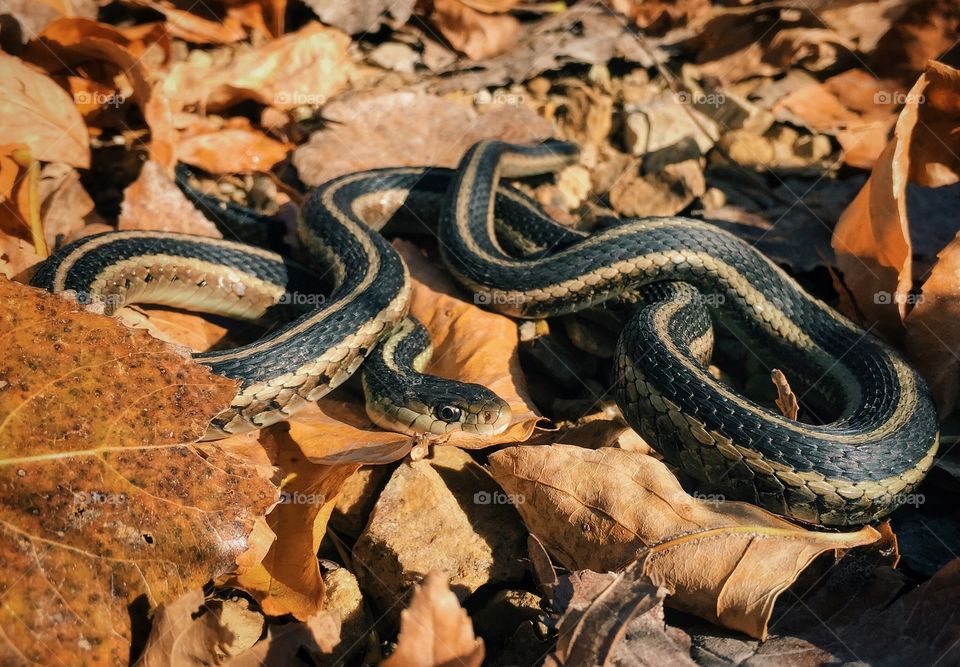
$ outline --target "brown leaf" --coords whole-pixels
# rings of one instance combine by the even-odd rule
[[[236,393],[236,383],[218,376],[141,332],[127,330],[112,319],[86,312],[64,298],[6,281],[0,281],[0,336],[4,337],[6,360],[0,374],[0,452],[5,464],[2,504],[5,528],[0,540],[3,563],[0,577],[5,603],[0,618],[5,648],[41,665],[76,661],[79,653],[90,663],[113,664],[126,661],[130,642],[130,603],[142,594],[151,606],[168,601],[235,567],[256,520],[277,500],[268,467],[213,444],[192,444]]]
[[[205,600],[202,590],[193,589],[174,601],[160,606],[154,615],[149,637],[137,664],[146,667],[203,667],[213,664],[223,664],[232,657],[242,653],[257,643],[264,628],[264,619],[262,614],[249,608],[249,603],[244,598]]]
[[[545,666],[572,665],[608,665],[627,664],[654,667],[669,665],[692,667],[696,665],[689,655],[689,638],[686,649],[676,641],[685,634],[667,627],[663,617],[663,600],[668,591],[653,584],[643,573],[640,563],[630,566],[625,572],[600,574],[588,571],[573,573],[564,578],[564,584],[572,589],[558,628],[559,637],[556,651],[547,658]]]
[[[532,110],[501,108],[483,114],[436,96],[406,91],[386,93],[361,94],[332,102],[324,108],[324,116],[330,127],[312,134],[309,142],[295,150],[293,161],[302,180],[313,187],[337,176],[356,171],[387,166],[418,166],[429,165],[454,167],[468,148],[481,139],[494,138],[515,143],[524,143],[553,136],[553,128]]]
[[[279,449],[276,462],[284,477],[281,487],[281,502],[267,517],[267,523],[277,537],[260,566],[239,575],[236,580],[237,585],[255,596],[266,614],[273,616],[292,614],[300,620],[306,620],[324,608],[325,588],[316,556],[338,494],[344,483],[359,468],[359,464],[324,466],[310,463],[295,441],[280,429],[272,429],[261,437],[274,439]]]
[[[614,10],[627,16],[646,32],[653,34],[661,34],[674,27],[697,23],[710,12],[710,0],[608,0]]]
[[[688,495],[664,464],[649,456],[615,449],[589,450],[562,444],[545,447],[518,446],[490,455],[491,472],[506,492],[525,498],[517,507],[529,530],[537,535],[561,564],[571,570],[588,569],[600,572],[619,569],[646,553],[643,572],[655,582],[674,590],[667,604],[724,626],[762,639],[776,598],[818,554],[831,549],[845,549],[875,541],[880,535],[870,526],[853,533],[839,534],[808,531],[750,504]]]
[[[842,215],[834,232],[833,244],[843,276],[868,324],[877,323],[885,334],[895,340],[901,339],[904,332],[903,321],[909,310],[913,280],[911,224],[908,215],[907,199],[908,185],[936,188],[956,183],[960,172],[957,115],[960,110],[960,73],[947,66],[932,62],[904,99],[905,105],[897,121],[894,138],[887,146],[863,189]],[[949,337],[948,332],[940,332],[941,337]]]
[[[381,663],[381,667],[438,667],[445,666],[479,667],[484,657],[483,641],[475,638],[471,621],[455,596],[448,587],[446,577],[438,571],[432,571],[425,578],[422,584],[415,587],[409,607],[401,613],[401,625],[397,647],[393,654]]]
[[[27,51],[32,61],[43,64],[48,71],[62,70],[66,74],[72,74],[74,68],[92,61],[109,65],[98,88],[93,88],[94,93],[110,90],[110,94],[101,98],[91,95],[89,90],[78,89],[74,101],[80,109],[94,105],[98,107],[114,106],[117,112],[125,111],[126,97],[115,89],[117,77],[126,81],[133,99],[140,108],[151,131],[150,157],[168,167],[173,165],[173,149],[176,139],[172,124],[172,113],[169,102],[162,93],[160,86],[153,83],[153,75],[145,60],[143,43],[110,26],[85,19],[61,19],[49,25]]]
[[[479,11],[462,0],[432,0],[429,18],[453,47],[473,60],[482,60],[499,55],[512,47],[520,33],[520,23],[516,18],[503,14],[490,14]],[[500,4],[512,5],[516,3],[509,2]]]
[[[798,415],[799,407],[798,401],[796,396],[792,390],[786,377],[778,368],[771,371],[771,379],[776,388],[778,394],[775,402],[782,415],[792,420],[796,420]]]
[[[863,70],[852,69],[827,79],[823,84],[813,83],[793,91],[776,103],[773,110],[778,117],[805,125],[814,130],[835,135],[843,150],[843,161],[851,166],[868,169],[873,166],[887,142],[889,132],[896,120],[897,103],[904,95],[895,81],[882,80]]]
[[[81,16],[86,18],[95,19],[98,11],[96,0],[5,0],[0,10],[4,14],[11,14],[20,25],[24,43],[43,30],[48,23],[65,16]]]
[[[321,657],[332,654],[340,642],[341,623],[335,614],[323,610],[304,622],[295,622],[269,626],[267,636],[248,650],[227,662],[228,667],[262,667],[272,665],[325,664]],[[302,657],[304,653],[313,660],[309,663],[304,663]]]
[[[228,13],[221,21],[211,21],[188,11],[178,9],[173,2],[166,0],[126,0],[128,3],[150,8],[163,14],[166,20],[166,28],[173,36],[186,41],[201,44],[224,44],[238,41],[246,38],[246,32],[238,19]]]
[[[0,144],[27,144],[36,160],[64,162],[74,167],[87,168],[90,164],[90,150],[86,126],[68,94],[43,73],[31,67],[18,58],[0,52]]]
[[[40,215],[39,164],[34,160],[28,147],[22,144],[0,146],[0,234],[10,238],[30,241],[36,255],[44,258],[47,254],[47,247],[43,233]]]
[[[221,174],[256,171],[266,171],[286,158],[291,146],[268,137],[261,131],[251,127],[247,122],[246,126],[229,126],[222,129],[203,132],[182,138],[177,147],[178,160],[201,169],[212,174]]]
[[[960,239],[954,239],[939,255],[939,260],[923,285],[922,292],[914,309],[908,314],[906,322],[906,345],[909,356],[930,385],[942,417],[946,416],[957,406],[960,395],[960,362],[957,357],[960,352],[960,339],[956,334],[960,313]]]
[[[406,23],[411,17],[417,0],[368,0],[358,3],[344,3],[337,0],[304,0],[304,4],[310,7],[324,24],[339,28],[349,34],[375,33],[381,24],[388,23],[396,29]],[[388,13],[394,20],[388,21]]]
[[[138,179],[125,189],[118,225],[120,230],[133,229],[157,230],[192,234],[218,238],[223,238],[216,226],[199,212],[169,177],[164,167],[155,162],[149,161],[144,164]]]
[[[184,62],[174,67],[164,82],[163,89],[169,99],[184,105],[201,104],[212,110],[223,109],[244,100],[251,100],[280,109],[291,109],[302,106],[319,106],[345,87],[352,64],[346,52],[351,40],[340,31],[312,22],[297,31],[253,49],[238,51],[233,61],[226,66],[214,69],[204,62]]]
[[[41,213],[43,232],[48,247],[56,248],[61,242],[76,235],[87,225],[98,221],[99,217],[94,214],[94,202],[81,183],[79,173],[73,168],[61,163],[52,163],[45,165],[40,174],[39,191],[41,202]]]

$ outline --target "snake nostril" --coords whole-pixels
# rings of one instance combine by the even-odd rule
[[[481,412],[481,419],[482,423],[487,424],[494,423],[499,416],[499,412],[491,410]]]

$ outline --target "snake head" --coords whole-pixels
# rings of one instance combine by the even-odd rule
[[[467,383],[457,383],[457,395],[449,395],[432,407],[430,411],[435,421],[429,432],[438,433],[447,433],[458,430],[486,437],[496,435],[505,431],[510,424],[512,415],[509,405],[501,398],[483,386]]]

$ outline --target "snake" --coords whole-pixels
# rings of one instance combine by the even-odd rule
[[[302,265],[273,250],[234,241],[162,231],[113,231],[84,237],[59,249],[42,264],[31,279],[33,286],[71,295],[80,303],[95,305],[108,316],[123,306],[144,303],[176,307],[241,320],[271,323],[268,332],[252,343],[232,348],[192,353],[193,358],[216,373],[239,381],[239,388],[229,407],[214,416],[204,438],[210,440],[247,432],[289,419],[296,412],[344,383],[360,369],[367,415],[381,428],[411,435],[464,432],[485,438],[501,433],[511,424],[511,409],[503,399],[485,387],[423,373],[432,351],[427,329],[408,313],[411,296],[410,272],[399,254],[379,232],[360,218],[358,205],[371,195],[364,187],[368,179],[346,176],[313,190],[298,217],[297,233],[309,261]],[[389,178],[380,183],[389,191]]]
[[[909,501],[933,462],[939,443],[937,411],[930,391],[920,374],[892,347],[808,293],[777,264],[734,235],[706,221],[679,216],[623,219],[590,235],[563,228],[535,206],[514,204],[512,227],[537,230],[527,253],[520,253],[496,231],[504,226],[502,180],[555,172],[579,159],[576,145],[555,140],[531,147],[484,140],[470,148],[455,171],[439,218],[439,248],[446,267],[485,306],[516,318],[544,318],[581,312],[619,303],[629,305],[613,359],[614,394],[625,419],[671,466],[716,498],[746,501],[803,523],[847,527],[877,520]],[[769,366],[783,368],[794,390],[819,418],[805,424],[750,400],[714,376],[708,365],[714,342],[714,318]]]

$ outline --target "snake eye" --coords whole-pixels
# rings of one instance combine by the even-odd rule
[[[440,420],[450,423],[459,421],[462,415],[462,411],[460,408],[450,405],[441,405],[437,410],[437,415]]]

